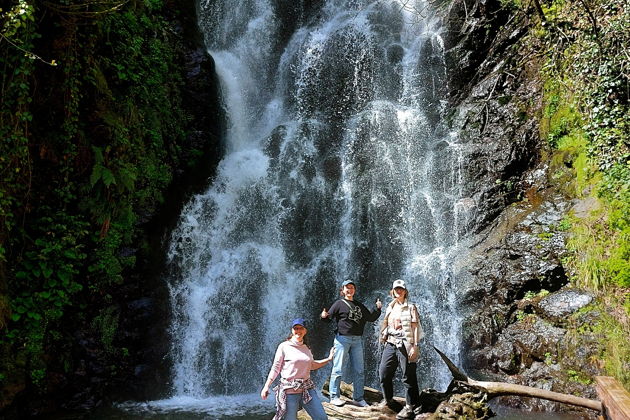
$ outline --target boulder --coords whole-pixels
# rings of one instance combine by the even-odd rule
[[[589,293],[571,288],[567,288],[551,294],[545,297],[539,302],[538,306],[541,310],[541,314],[545,317],[557,321],[562,321],[564,318],[589,304],[593,301],[593,296]]]

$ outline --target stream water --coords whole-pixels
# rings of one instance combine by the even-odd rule
[[[137,420],[144,419],[167,420],[269,420],[275,411],[272,405],[267,403],[262,403],[257,394],[251,394],[234,397],[213,397],[206,399],[197,399],[175,398],[167,400],[142,403],[125,403],[116,407],[104,408],[90,415],[90,420]],[[493,420],[575,420],[575,416],[555,413],[535,413],[501,407],[493,407],[497,415]],[[72,420],[86,417],[70,414],[57,416],[52,420]]]

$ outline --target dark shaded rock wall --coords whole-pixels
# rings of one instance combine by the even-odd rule
[[[445,39],[450,72],[449,79],[450,103],[455,107],[450,117],[450,125],[470,147],[464,170],[468,181],[468,204],[476,210],[468,228],[474,233],[468,244],[469,256],[458,262],[458,276],[465,285],[464,308],[468,313],[464,327],[463,352],[464,367],[472,377],[529,385],[595,399],[593,386],[576,372],[598,373],[596,337],[587,331],[580,337],[572,337],[570,332],[589,323],[588,315],[582,315],[579,310],[591,302],[592,296],[571,288],[561,260],[566,256],[565,234],[559,227],[564,216],[574,204],[551,186],[548,180],[549,169],[544,160],[545,145],[539,137],[539,121],[541,112],[542,84],[539,74],[541,64],[535,38],[529,35],[535,11],[508,13],[499,1],[457,0],[444,11],[448,29]],[[577,417],[591,418],[594,414],[564,405],[535,399],[503,398],[501,403],[531,410],[569,411]]]
[[[134,238],[134,245],[119,250],[120,256],[132,256],[136,258],[135,266],[123,272],[124,281],[112,290],[102,291],[95,301],[85,302],[88,312],[101,315],[101,326],[87,321],[73,325],[64,325],[72,340],[58,352],[71,355],[72,365],[66,370],[56,354],[46,355],[51,370],[42,389],[36,392],[24,384],[16,385],[0,409],[0,418],[24,418],[66,410],[83,412],[114,401],[156,399],[164,396],[169,392],[170,369],[168,357],[170,342],[168,335],[169,305],[168,289],[163,279],[165,239],[190,196],[207,186],[222,152],[222,141],[225,125],[213,60],[207,53],[197,26],[196,0],[170,0],[165,3],[168,16],[164,16],[170,25],[168,31],[175,31],[172,48],[178,52],[177,59],[181,60],[182,106],[186,121],[180,125],[185,127],[186,138],[178,147],[180,167],[175,168],[169,188],[163,192],[164,201],[155,213],[139,215],[138,227],[139,237]],[[64,37],[44,26],[40,29],[50,41],[58,41]],[[107,326],[113,334],[110,349],[106,348],[102,335]]]
[[[593,313],[579,311],[593,301],[591,294],[571,288],[562,263],[565,253],[565,234],[557,227],[572,204],[559,195],[549,192],[539,204],[520,203],[505,210],[497,220],[496,225],[485,230],[481,242],[473,247],[473,253],[460,275],[471,278],[466,294],[466,305],[471,311],[464,326],[463,347],[465,351],[466,368],[471,376],[525,385],[592,398],[597,398],[589,376],[602,374],[597,359],[600,352],[597,336],[588,329]],[[503,403],[513,406],[533,410],[570,412],[579,417],[588,418],[594,414],[564,405],[536,399],[504,398]],[[579,336],[574,336],[577,330],[583,331]]]
[[[156,399],[167,396],[170,389],[170,339],[169,332],[170,306],[167,286],[163,279],[165,267],[164,258],[168,235],[177,221],[182,208],[192,195],[207,187],[209,181],[223,152],[223,141],[226,125],[223,105],[220,101],[219,85],[212,58],[207,52],[197,22],[197,0],[180,0],[173,3],[179,13],[171,17],[182,43],[182,68],[185,78],[183,106],[190,120],[187,141],[191,153],[202,150],[202,158],[192,155],[183,162],[199,162],[194,166],[179,168],[170,187],[165,193],[164,205],[157,214],[147,215],[144,230],[151,252],[146,259],[139,262],[115,301],[120,302],[120,326],[117,340],[127,346],[133,354],[133,362],[128,371],[119,377],[119,383],[110,388],[108,398],[115,401]]]

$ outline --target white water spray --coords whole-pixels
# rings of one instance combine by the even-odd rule
[[[232,0],[200,1],[200,24],[216,65],[229,120],[227,152],[209,189],[188,203],[172,236],[168,258],[175,273],[170,281],[172,316],[173,395],[198,398],[255,392],[261,386],[277,344],[286,336],[290,319],[302,315],[312,324],[311,335],[330,342],[314,343],[315,351],[329,347],[333,336],[316,320],[321,308],[330,304],[342,279],[350,276],[358,283],[359,299],[368,304],[377,296],[383,296],[396,278],[405,278],[420,309],[429,342],[458,362],[461,318],[458,311],[457,282],[451,270],[455,249],[466,229],[473,206],[462,194],[462,165],[466,151],[455,135],[440,133],[446,67],[438,20],[430,16],[425,1],[329,0],[318,8],[309,2],[245,0],[235,8]],[[448,371],[427,348],[419,372],[420,385],[442,388],[449,382]],[[376,347],[367,345],[368,385],[376,386]],[[419,18],[418,9],[429,16]]]

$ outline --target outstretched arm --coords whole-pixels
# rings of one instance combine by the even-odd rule
[[[382,305],[378,299],[377,302],[377,306],[375,310],[371,311],[364,306],[365,310],[366,310],[368,315],[366,319],[370,322],[374,322],[375,321],[380,317],[381,313],[381,309]]]
[[[320,315],[320,319],[321,319],[328,322],[332,321],[337,315],[338,313],[338,306],[336,301],[328,310],[325,307],[322,311]]]
[[[327,358],[319,360],[314,360],[311,365],[311,370],[315,370],[320,368],[324,366],[331,361],[332,361],[335,353],[335,349],[333,346],[330,350],[329,355]]]

